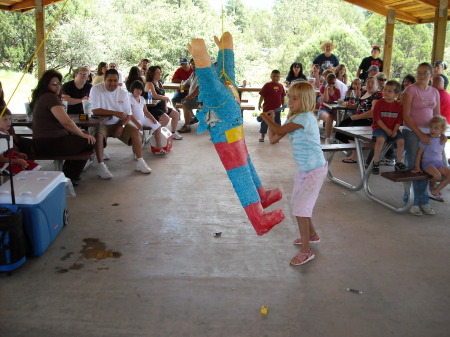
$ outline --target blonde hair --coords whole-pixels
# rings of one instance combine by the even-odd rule
[[[439,116],[434,116],[429,122],[429,126],[431,126],[433,124],[440,124],[441,127],[444,132],[446,130],[448,125],[447,122],[446,118],[442,116],[438,115]]]
[[[294,111],[290,110],[287,118],[290,120],[296,117],[298,114],[306,112],[313,111],[315,107],[316,103],[316,94],[313,86],[309,82],[299,81],[301,82],[296,82],[291,85],[288,92],[290,96],[296,96],[300,99],[301,105],[301,111]]]

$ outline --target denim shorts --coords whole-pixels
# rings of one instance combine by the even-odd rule
[[[373,130],[373,137],[382,137],[387,141],[396,141],[400,139],[404,139],[404,138],[400,130],[398,131],[396,136],[395,137],[391,137],[387,135],[387,134],[383,129],[379,128]]]

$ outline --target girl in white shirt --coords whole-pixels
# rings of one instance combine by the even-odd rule
[[[130,89],[130,99],[132,115],[131,117],[131,121],[139,130],[142,137],[143,131],[143,127],[150,127],[154,132],[155,141],[158,152],[155,152],[155,154],[166,154],[166,151],[162,148],[161,137],[161,125],[153,116],[147,109],[144,99],[142,95],[144,87],[144,85],[141,81],[137,80],[131,84]]]

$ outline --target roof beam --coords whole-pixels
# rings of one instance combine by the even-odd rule
[[[371,0],[343,0],[345,1],[368,10],[386,17],[388,16],[389,7]],[[411,23],[418,24],[422,21],[406,12],[396,9],[396,19],[401,21],[405,21]]]
[[[17,3],[9,7],[9,10],[12,11],[20,11],[27,10],[35,8],[35,0],[26,0]],[[43,0],[43,6],[47,6],[61,1],[63,0]]]
[[[428,5],[434,8],[439,8],[439,1],[437,0],[415,0],[418,2],[423,4]]]

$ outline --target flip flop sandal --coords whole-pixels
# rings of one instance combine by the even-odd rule
[[[313,259],[314,259],[315,255],[313,253],[311,249],[309,252],[304,252],[300,251],[293,259],[295,259],[295,258],[301,262],[298,263],[290,261],[290,264],[296,266],[304,264],[308,262]]]
[[[344,163],[354,164],[358,162],[354,160],[349,158],[346,158],[341,161]]]
[[[168,153],[163,149],[158,150],[160,151],[153,153],[156,155],[164,155]]]
[[[430,196],[429,194],[429,198],[435,201],[442,202],[444,203],[446,201],[440,196],[436,196],[431,194]]]
[[[317,233],[312,236],[310,236],[309,241],[309,243],[316,243],[320,242],[320,238]],[[297,238],[299,239],[294,240],[294,245],[298,245],[298,246],[302,245],[301,238]]]

